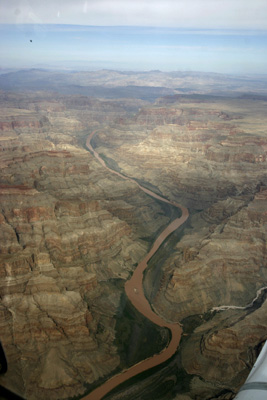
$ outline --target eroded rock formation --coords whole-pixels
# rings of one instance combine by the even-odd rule
[[[102,153],[111,158],[109,146],[112,146],[112,157],[120,168],[128,175],[133,176],[154,185],[163,193],[176,201],[184,202],[188,207],[199,210],[207,207],[219,200],[227,197],[244,193],[255,193],[257,185],[266,180],[266,141],[265,130],[266,118],[264,114],[264,102],[256,103],[250,100],[230,99],[214,100],[210,101],[182,103],[178,102],[164,107],[145,108],[125,124],[117,124],[115,129],[107,133],[103,132],[95,143],[98,147],[98,152]]]
[[[141,100],[100,100],[79,96],[67,96],[44,93],[13,94],[1,92],[0,134],[1,164],[0,193],[0,260],[1,264],[0,309],[1,338],[10,368],[0,382],[28,399],[62,399],[80,395],[122,367],[140,360],[133,352],[137,347],[129,330],[133,325],[141,343],[143,321],[134,323],[122,320],[123,285],[159,233],[175,214],[173,210],[142,193],[135,184],[121,179],[104,169],[84,147],[87,135],[97,128],[93,144],[110,167],[134,178],[150,189],[190,208],[191,217],[186,226],[168,239],[151,262],[144,281],[146,293],[156,312],[166,320],[183,323],[184,335],[178,354],[166,366],[124,392],[127,398],[138,398],[140,393],[155,398],[153,393],[181,400],[218,398],[231,399],[244,381],[257,355],[260,343],[266,339],[265,294],[264,289],[255,300],[259,289],[266,286],[266,104],[263,100],[176,96],[160,99],[152,106]],[[129,341],[125,347],[118,337],[118,332]],[[149,356],[149,340],[144,345]],[[128,353],[121,358],[121,351],[126,348]],[[127,304],[127,314],[134,314]],[[145,326],[147,336],[152,328]]]
[[[154,260],[146,276],[145,284],[146,292],[156,312],[169,321],[182,321],[185,331],[177,361],[188,377],[187,389],[176,398],[205,399],[210,398],[231,399],[243,383],[258,354],[259,344],[266,340],[265,301],[264,289],[257,300],[253,302],[259,289],[266,286],[266,156],[266,117],[260,117],[266,102],[254,104],[249,100],[215,100],[211,102],[173,102],[165,108],[163,99],[158,106],[140,111],[130,122],[121,121],[112,132],[100,134],[95,143],[99,152],[116,160],[117,168],[125,173],[139,178],[143,183],[168,195],[170,199],[178,200],[191,208],[191,219],[177,245],[173,248],[166,244],[169,256],[164,255],[164,249]],[[240,308],[212,312],[213,308],[232,305]]]
[[[106,106],[99,106],[93,121],[92,117],[96,102],[79,102],[75,99],[66,98],[64,103],[44,97],[37,101],[38,96],[32,94],[21,99],[20,108],[14,108],[12,95],[7,95],[3,98],[0,124],[1,168],[0,198],[1,204],[0,220],[1,284],[1,339],[8,361],[8,371],[0,383],[28,399],[67,398],[84,393],[86,386],[109,374],[120,365],[120,357],[114,344],[116,320],[123,288],[120,282],[126,280],[136,264],[147,251],[149,241],[170,219],[162,214],[161,206],[140,192],[133,183],[126,183],[104,170],[78,142],[87,134],[90,120],[92,126],[99,124],[99,113],[106,113]],[[82,108],[70,109],[71,100]],[[89,109],[86,118],[80,117]]]

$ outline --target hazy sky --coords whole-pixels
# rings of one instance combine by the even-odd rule
[[[65,66],[66,68],[87,67],[91,69],[104,68],[132,69],[194,70],[236,73],[265,73],[267,65],[267,0],[53,0],[0,0],[0,55],[0,67],[8,67]]]

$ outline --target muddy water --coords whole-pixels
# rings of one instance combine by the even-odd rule
[[[168,200],[139,185],[134,179],[126,177],[106,166],[105,162],[93,148],[91,142],[95,132],[92,132],[88,137],[86,143],[87,148],[91,151],[97,160],[107,169],[121,178],[133,182],[142,190],[149,195],[159,200],[180,208],[182,212],[182,216],[172,221],[158,237],[155,241],[150,251],[138,265],[133,274],[130,280],[125,283],[125,290],[128,297],[137,310],[150,320],[159,326],[168,328],[171,332],[171,339],[167,347],[163,349],[161,353],[155,355],[150,358],[146,359],[114,376],[82,399],[86,400],[96,400],[100,399],[110,391],[120,384],[142,372],[143,372],[164,362],[170,358],[176,351],[180,341],[182,332],[182,327],[178,324],[169,324],[152,311],[149,303],[144,294],[143,287],[143,274],[151,257],[153,256],[166,238],[186,221],[189,215],[187,208],[182,206],[177,203]]]

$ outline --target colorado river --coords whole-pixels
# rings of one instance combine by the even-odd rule
[[[151,257],[154,255],[166,238],[186,221],[189,215],[187,208],[182,206],[177,203],[168,200],[143,187],[134,180],[123,175],[113,170],[106,165],[104,161],[92,147],[91,141],[95,133],[95,131],[88,136],[86,143],[87,148],[92,152],[95,158],[108,170],[121,178],[135,183],[139,188],[149,195],[159,200],[180,208],[182,212],[182,216],[171,222],[157,238],[149,252],[136,268],[130,280],[125,283],[125,290],[129,299],[136,309],[151,321],[159,326],[167,328],[171,331],[171,339],[167,347],[163,349],[160,353],[142,361],[114,376],[82,399],[87,400],[96,400],[100,399],[117,386],[122,383],[138,374],[158,365],[169,359],[176,351],[180,341],[182,332],[182,327],[178,324],[174,324],[168,323],[152,311],[151,307],[144,294],[143,287],[143,274]]]

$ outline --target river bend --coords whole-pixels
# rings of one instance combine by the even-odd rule
[[[81,399],[86,400],[97,400],[101,399],[115,387],[140,373],[156,366],[168,360],[176,351],[180,341],[182,333],[182,329],[179,324],[169,323],[165,321],[159,316],[153,312],[149,303],[144,294],[143,287],[143,274],[151,257],[154,255],[166,238],[186,221],[189,215],[187,208],[177,203],[168,200],[158,195],[152,191],[142,186],[133,179],[125,176],[107,166],[104,161],[92,147],[91,141],[96,132],[94,130],[88,137],[86,143],[87,148],[92,152],[94,156],[101,164],[101,165],[114,174],[125,180],[133,182],[143,191],[149,195],[159,200],[167,203],[181,209],[182,213],[181,217],[174,220],[163,230],[154,242],[152,247],[149,252],[137,266],[131,278],[125,284],[125,290],[129,299],[136,309],[151,321],[161,327],[168,328],[171,332],[171,339],[167,347],[163,349],[160,353],[142,361],[114,376],[101,385],[86,396]]]

